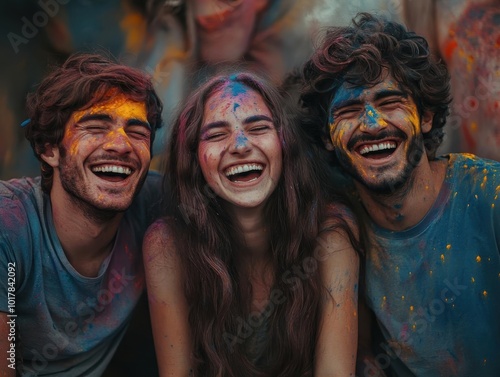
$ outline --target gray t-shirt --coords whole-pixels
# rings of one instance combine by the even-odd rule
[[[22,376],[100,376],[108,364],[125,332],[133,310],[144,289],[144,276],[141,252],[142,238],[147,227],[158,214],[159,202],[161,195],[161,176],[150,172],[143,187],[121,221],[111,254],[103,263],[97,277],[90,278],[82,276],[71,266],[64,253],[54,228],[49,196],[43,193],[40,186],[40,178],[26,178],[0,182],[0,306],[0,311],[7,313],[16,325],[16,354],[23,357]],[[15,271],[15,287],[12,277],[12,271]]]

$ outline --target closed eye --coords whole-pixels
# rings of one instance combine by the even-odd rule
[[[86,130],[92,132],[102,132],[107,130],[107,127],[103,125],[88,125],[83,128]]]
[[[133,137],[142,138],[149,138],[151,133],[150,134],[150,130],[142,126],[137,126],[139,127],[128,127],[127,132],[129,134],[133,136]]]
[[[258,125],[252,126],[249,130],[250,133],[255,134],[259,134],[264,133],[273,128],[272,126],[265,124],[261,124],[263,125]]]
[[[221,140],[225,137],[226,133],[220,132],[216,132],[212,133],[206,133],[201,136],[201,140],[204,141],[217,141]]]
[[[380,101],[378,105],[381,106],[388,106],[396,104],[399,104],[403,102],[403,100],[401,97],[397,96],[398,97],[387,97]]]
[[[350,116],[359,112],[361,108],[359,107],[345,107],[347,108],[342,108],[335,111],[334,114],[334,118]]]

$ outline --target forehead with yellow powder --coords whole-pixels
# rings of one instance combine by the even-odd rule
[[[140,121],[147,122],[147,114],[146,103],[134,101],[127,96],[121,93],[117,93],[110,98],[95,104],[89,108],[84,110],[76,111],[73,113],[70,120],[73,120],[76,124],[81,120],[83,116],[103,114],[104,115],[108,115],[112,118],[135,119]]]

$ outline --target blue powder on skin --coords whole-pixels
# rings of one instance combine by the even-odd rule
[[[344,86],[348,84],[343,84],[338,90],[333,99],[330,105],[329,110],[329,121],[331,125],[334,121],[334,110],[342,106],[342,104],[347,102],[347,101],[356,99],[361,97],[365,88],[364,86],[345,88],[347,87]]]
[[[247,93],[248,89],[246,86],[241,83],[237,82],[232,83],[226,87],[225,92],[229,94],[234,97],[245,94]]]
[[[365,112],[367,121],[367,125],[370,126],[377,125],[380,117],[379,118],[379,114],[372,105],[366,105],[366,110]]]
[[[247,143],[248,139],[247,138],[243,132],[241,132],[237,135],[236,140],[236,148],[245,147]]]

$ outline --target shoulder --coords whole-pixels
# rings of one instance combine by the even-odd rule
[[[157,220],[149,226],[144,237],[143,244],[144,261],[147,266],[149,263],[160,260],[170,262],[168,263],[176,265],[179,263],[176,243],[176,237],[174,229],[169,218],[163,218]]]
[[[337,202],[335,203],[330,203],[326,208],[326,215],[321,227],[321,232],[336,231],[342,233],[347,233],[351,232],[355,235],[359,234],[358,233],[358,220],[355,215],[353,211],[346,205],[342,203]]]
[[[143,251],[144,265],[146,273],[146,278],[149,288],[157,287],[159,289],[167,289],[166,283],[172,284],[182,281],[182,275],[181,261],[178,250],[174,228],[170,223],[170,219],[160,219],[154,222],[148,229],[145,235],[143,243]]]
[[[37,218],[39,217],[34,215],[38,212],[40,203],[43,195],[39,184],[39,180],[23,178],[7,181],[0,181],[0,222],[3,231],[11,230],[14,231],[19,230],[19,226],[24,228],[28,225],[30,217]]]
[[[168,218],[162,218],[157,220],[149,226],[146,232],[144,239],[144,245],[150,247],[157,247],[174,246],[174,233],[173,228]]]
[[[449,167],[447,175],[447,178],[452,180],[457,185],[462,187],[469,186],[475,191],[479,190],[485,193],[491,192],[496,194],[500,183],[500,162],[481,158],[471,154],[451,154],[447,157],[449,160]]]
[[[37,191],[41,190],[40,177],[30,178],[21,178],[4,181],[0,181],[0,199],[5,198],[17,198],[21,199],[24,197],[29,197],[34,196]]]
[[[22,280],[21,276],[27,276],[33,265],[34,256],[40,254],[40,242],[43,238],[45,233],[42,231],[44,215],[40,213],[43,200],[43,196],[39,183],[39,179],[24,178],[7,181],[0,181],[0,265],[7,263],[15,263],[16,267],[16,273],[20,283]]]
[[[346,206],[340,203],[330,204],[327,208],[327,216],[322,225],[320,233],[317,238],[317,245],[315,251],[315,258],[321,261],[332,260],[331,256],[337,255],[341,252],[347,254],[356,259],[358,254],[357,249],[359,241],[359,228],[354,213]]]
[[[497,173],[500,169],[500,162],[492,160],[482,158],[475,156],[477,155],[462,153],[455,154],[450,154],[444,157],[449,160],[449,164],[450,168],[454,170],[463,171],[467,174],[474,173],[478,174],[493,173]]]

